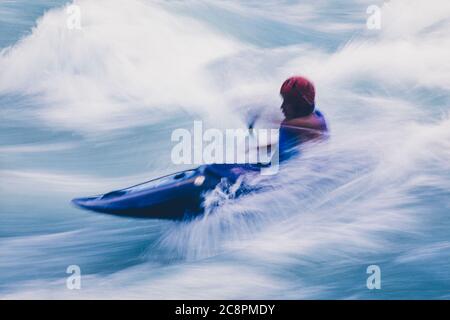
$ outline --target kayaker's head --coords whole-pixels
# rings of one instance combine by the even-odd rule
[[[282,85],[280,91],[283,101],[281,108],[287,120],[290,119],[307,116],[313,112],[315,107],[315,88],[311,81],[301,76],[295,76],[287,79]]]

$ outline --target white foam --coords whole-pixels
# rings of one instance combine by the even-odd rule
[[[14,46],[4,51],[0,57],[0,93],[18,92],[33,95],[45,102],[45,108],[36,111],[40,118],[51,126],[58,126],[80,132],[120,128],[158,121],[165,115],[181,109],[203,113],[222,114],[223,105],[220,95],[221,84],[210,82],[207,65],[237,51],[242,47],[238,42],[217,34],[193,19],[172,14],[153,2],[133,0],[124,7],[122,1],[103,1],[76,1],[81,11],[81,30],[67,28],[66,23],[68,16],[64,8],[50,10],[39,20],[31,35],[26,37]]]

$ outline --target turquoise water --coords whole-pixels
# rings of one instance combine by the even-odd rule
[[[450,298],[450,66],[447,55],[450,50],[449,5],[445,0],[425,5],[421,1],[378,3],[382,10],[382,29],[366,29],[366,8],[374,1],[308,2],[284,1],[133,1],[98,0],[76,2],[81,11],[81,30],[67,28],[66,1],[0,1],[0,210],[0,298],[147,298],[392,299],[431,298],[446,299]],[[210,128],[245,127],[245,108],[252,107],[264,114],[256,125],[264,128],[266,119],[279,117],[279,85],[291,74],[306,74],[317,84],[317,104],[328,119],[332,137],[327,141],[306,146],[302,156],[284,165],[278,175],[258,182],[273,188],[264,193],[227,201],[212,214],[189,222],[123,219],[82,211],[70,206],[71,198],[106,192],[182,169],[170,161],[171,133],[175,128],[192,128],[194,120],[202,120]],[[66,289],[66,267],[78,264],[82,274],[82,290]],[[368,290],[366,284],[368,265],[378,265],[381,270],[381,290]]]

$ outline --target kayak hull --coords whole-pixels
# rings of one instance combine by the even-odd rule
[[[80,208],[96,212],[120,216],[139,218],[180,219],[200,214],[204,211],[202,206],[205,192],[214,188],[222,179],[226,178],[233,184],[241,174],[249,170],[243,166],[231,165],[210,165],[208,166],[202,166],[193,170],[187,170],[145,182],[138,185],[100,195],[88,197],[76,198],[72,200],[73,204]]]

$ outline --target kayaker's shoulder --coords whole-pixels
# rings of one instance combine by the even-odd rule
[[[285,120],[281,123],[282,128],[283,127],[291,127],[304,128],[318,130],[322,131],[327,129],[325,118],[321,112],[317,110],[307,116],[294,118],[293,119]]]

